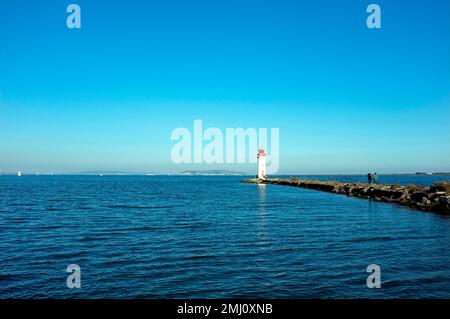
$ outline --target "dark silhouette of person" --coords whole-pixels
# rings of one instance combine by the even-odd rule
[[[372,174],[370,173],[369,172],[367,176],[368,178],[368,184],[370,185],[372,181]]]

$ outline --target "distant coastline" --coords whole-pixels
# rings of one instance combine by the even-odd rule
[[[214,169],[216,170],[188,170],[177,173],[138,172],[116,171],[105,171],[97,170],[93,171],[71,172],[46,173],[30,172],[22,172],[21,176],[252,176],[256,174],[237,171]],[[450,172],[416,172],[414,173],[378,173],[378,176],[450,176]],[[273,177],[302,176],[365,176],[367,173],[341,174],[343,173],[335,174],[324,174],[290,173],[283,173],[281,174],[274,174]],[[17,172],[0,172],[0,176],[17,176]]]
[[[184,171],[179,174],[179,175],[190,176],[244,176],[249,175],[242,172],[233,171],[225,170],[192,170],[188,171]]]
[[[450,173],[448,172],[438,172],[432,173],[420,172],[416,172],[415,175],[450,175]],[[395,175],[394,173],[393,175]]]
[[[249,176],[253,174],[247,174],[242,172],[226,170],[195,170],[183,171],[179,173],[165,173],[143,172],[110,171],[104,171],[99,170],[95,171],[88,171],[68,173],[36,173],[22,172],[21,176]],[[0,176],[17,176],[17,172],[1,172]]]

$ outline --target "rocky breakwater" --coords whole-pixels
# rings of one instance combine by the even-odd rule
[[[347,195],[357,197],[398,204],[425,211],[431,211],[446,215],[450,215],[450,183],[442,182],[436,183],[429,187],[425,187],[413,185],[408,185],[404,186],[396,185],[374,184],[370,185],[362,183],[346,183],[330,181],[307,180],[296,178],[273,178],[269,179],[246,179],[241,181],[244,183],[268,184],[283,185]]]

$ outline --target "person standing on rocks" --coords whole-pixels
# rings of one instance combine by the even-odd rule
[[[368,184],[370,185],[372,181],[372,174],[370,173],[369,172],[367,176],[368,178]]]

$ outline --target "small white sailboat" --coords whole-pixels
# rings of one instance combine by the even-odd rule
[[[18,171],[17,176],[19,177],[23,176],[22,175],[21,171]]]

